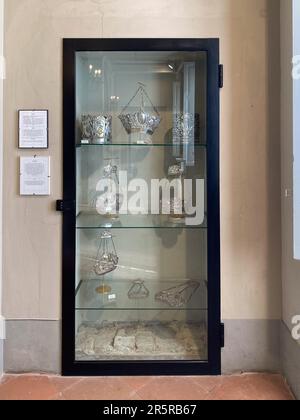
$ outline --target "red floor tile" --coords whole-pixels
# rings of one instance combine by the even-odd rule
[[[60,398],[64,399],[63,397],[63,393],[74,385],[78,383],[83,379],[81,378],[65,378],[58,376],[52,376],[54,377],[49,377],[51,384],[53,384],[56,390],[55,400],[56,399],[60,399]]]
[[[243,375],[216,377],[150,377],[90,378],[64,378],[57,376],[33,375],[9,375],[4,377],[0,384],[0,400],[159,400],[215,400],[290,400],[294,399],[286,383],[280,375],[258,374],[247,374]]]
[[[222,377],[220,384],[211,391],[209,399],[212,400],[248,400],[247,387],[247,379],[245,375],[239,375],[241,376],[236,376]]]
[[[209,394],[201,388],[190,378],[184,378],[172,377],[164,378],[160,378],[156,378],[148,384],[147,384],[136,393],[140,396],[145,400],[205,400]]]
[[[155,379],[152,377],[124,377],[119,379],[126,384],[134,390],[137,391]]]
[[[280,375],[245,374],[245,375],[222,377],[221,384],[214,389],[210,394],[210,399],[215,400],[291,400],[293,398],[285,383]]]
[[[192,379],[194,383],[198,386],[204,391],[209,393],[213,391],[216,387],[220,386],[222,379],[222,377],[193,377]]]
[[[55,387],[47,376],[17,376],[0,385],[0,400],[47,400],[54,396],[57,392]]]
[[[132,399],[135,393],[132,388],[117,378],[87,378],[89,379],[84,379],[62,392],[63,397],[68,400],[128,400]]]
[[[263,374],[259,375],[247,375],[247,387],[248,397],[254,397],[251,399],[260,400],[291,400],[292,396],[286,384],[281,375],[266,375]]]
[[[7,375],[3,376],[0,380],[0,386],[5,384],[6,383],[7,383],[16,377],[18,375]]]

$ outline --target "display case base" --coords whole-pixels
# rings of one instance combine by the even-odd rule
[[[149,323],[133,322],[131,323],[107,323],[100,326],[96,324],[83,324],[79,327],[79,331],[76,338],[76,361],[113,360],[195,360],[207,361],[207,329],[204,323],[182,323],[178,322],[164,323]]]

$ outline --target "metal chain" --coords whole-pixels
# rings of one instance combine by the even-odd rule
[[[121,113],[122,114],[126,111],[130,104],[132,103],[139,93],[140,92],[144,93],[151,105],[154,110],[159,117],[160,115],[157,109],[153,103],[152,102],[147,92],[141,83],[140,83],[141,85],[125,107],[123,109]]]
[[[160,115],[157,109],[153,103],[152,102],[146,90],[142,87],[141,88],[148,99],[151,105],[158,116],[160,116]]]

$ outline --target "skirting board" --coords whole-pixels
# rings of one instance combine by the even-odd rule
[[[3,375],[4,371],[3,360],[3,354],[4,340],[0,339],[0,380]]]
[[[4,353],[4,341],[6,336],[5,325],[5,320],[1,315],[0,317],[0,380],[3,375],[4,371],[4,359],[3,361]]]
[[[4,371],[7,373],[23,373],[34,372],[59,374],[61,371],[61,321],[17,320],[6,320],[6,339],[4,345]]]
[[[47,372],[59,374],[61,370],[61,323],[58,321],[6,320],[6,337],[4,348],[4,370],[8,373]],[[280,372],[279,347],[280,321],[254,320],[225,320],[225,348],[222,352],[222,359],[223,373],[232,373],[244,371],[261,371]]]
[[[300,401],[300,345],[293,339],[290,331],[286,325],[282,321],[281,326],[281,351],[282,369],[283,373],[287,380],[296,398]]]
[[[222,352],[222,370],[223,374],[228,374],[244,372],[269,372],[280,373],[280,320],[225,320],[225,347]]]

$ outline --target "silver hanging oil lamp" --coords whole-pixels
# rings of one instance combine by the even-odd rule
[[[114,243],[112,235],[110,231],[104,231],[100,237],[100,242],[96,259],[96,263],[94,269],[95,274],[99,276],[103,276],[113,271],[117,268],[119,260]]]
[[[160,124],[161,122],[161,118],[159,112],[153,104],[145,88],[145,84],[139,83],[139,87],[135,94],[129,102],[124,108],[122,112],[119,117],[128,135],[135,133],[140,133],[140,139],[137,143],[151,144],[152,142],[151,137]],[[128,113],[126,112],[132,103],[139,94],[141,99],[141,104],[138,112],[132,113]],[[151,105],[153,112],[151,113],[146,111],[145,106],[145,97]]]
[[[150,292],[146,286],[145,285],[144,281],[140,280],[135,280],[132,285],[132,286],[128,292],[128,298],[131,300],[146,299],[149,297],[150,293]]]

